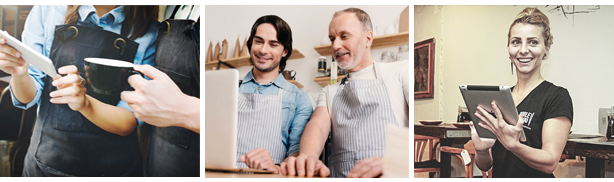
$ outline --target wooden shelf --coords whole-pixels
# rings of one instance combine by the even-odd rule
[[[324,87],[330,84],[330,77],[319,77],[312,79],[315,80],[313,81],[317,83],[322,87]],[[345,76],[346,75],[338,75],[337,78],[338,82],[342,80]]]
[[[381,36],[375,37],[372,44],[371,49],[374,49],[388,47],[401,45],[410,43],[409,42],[409,31],[405,32],[400,33]],[[323,45],[314,47],[315,50],[322,56],[327,56],[332,54],[330,46],[332,45],[328,44],[327,45]]]
[[[222,60],[221,61],[231,65],[232,66],[236,68],[242,67],[244,66],[248,66],[252,65],[250,60],[250,56],[242,56],[244,57],[240,57]],[[305,58],[305,57],[301,52],[294,48],[292,54],[288,60]],[[213,61],[211,62],[205,63],[205,70],[211,70],[217,67],[218,63],[217,61]],[[224,64],[221,65],[222,69],[226,67]]]
[[[295,85],[299,88],[301,89],[305,87],[304,86],[295,80],[286,80],[289,82]]]

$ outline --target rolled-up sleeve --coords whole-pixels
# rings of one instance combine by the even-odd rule
[[[296,109],[296,113],[290,127],[289,139],[289,143],[288,156],[299,151],[299,146],[302,134],[306,124],[309,120],[313,112],[313,108],[309,97],[307,93],[302,92],[298,99],[298,101]]]
[[[43,84],[43,79],[46,75],[36,68],[32,66],[30,66],[28,70],[29,74],[30,77],[34,79],[34,81],[36,89],[36,94],[33,100],[28,103],[23,103],[18,100],[15,96],[13,92],[12,86],[9,87],[10,89],[11,94],[12,98],[12,102],[14,106],[23,109],[28,109],[34,105],[41,102],[40,101],[40,100],[43,88],[44,82]]]

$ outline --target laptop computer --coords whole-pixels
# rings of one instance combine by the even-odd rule
[[[239,172],[272,173],[272,171],[236,167],[237,139],[238,105],[238,96],[239,74],[236,69],[226,69],[228,70],[205,71],[205,170],[222,171]]]

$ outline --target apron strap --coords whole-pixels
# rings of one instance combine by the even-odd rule
[[[375,70],[376,75],[376,79],[381,79],[382,77],[379,67],[378,67],[376,62],[373,62],[373,66]],[[349,71],[342,80],[341,83],[341,85],[344,85],[349,77]]]
[[[283,94],[283,90],[280,86],[278,89],[278,96],[281,98]]]
[[[171,15],[168,19],[174,19],[175,15],[179,9],[182,5],[175,5],[175,7]]]
[[[348,72],[342,80],[340,84],[343,85],[345,84],[349,76],[349,74]]]
[[[278,92],[278,96],[282,97],[283,93],[283,89],[281,87],[277,88],[279,89]],[[241,83],[242,85],[243,80],[239,80],[239,84],[238,84],[240,88]]]
[[[376,79],[382,79],[382,77],[381,72],[379,68],[378,63],[374,62],[373,64],[375,71],[376,75]]]

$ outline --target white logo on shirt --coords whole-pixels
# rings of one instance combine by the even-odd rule
[[[530,112],[523,111],[519,113],[521,114],[519,115],[522,115],[524,123],[523,127],[529,130],[531,130],[531,129],[530,125],[533,117],[535,113],[534,112]]]

